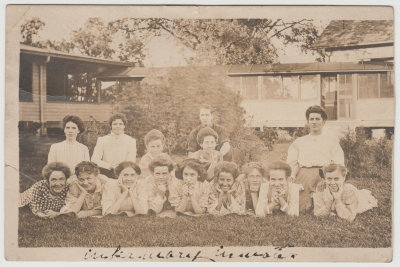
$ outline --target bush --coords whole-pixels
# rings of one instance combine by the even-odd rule
[[[79,134],[77,140],[87,146],[89,150],[90,155],[92,155],[98,137],[106,135],[111,132],[110,131],[110,126],[105,122],[101,122],[97,121],[94,117],[91,116],[89,121],[85,121],[84,123],[85,127],[85,131],[83,133]]]
[[[254,131],[254,134],[262,141],[264,146],[271,150],[273,149],[273,144],[275,144],[278,140],[278,132],[279,128],[269,127],[265,127],[264,126],[263,131]]]
[[[352,131],[348,130],[344,137],[339,140],[344,153],[346,166],[349,170],[350,177],[355,177],[376,178],[383,179],[392,177],[392,164],[393,142],[385,138],[382,138],[378,140],[374,139],[368,140],[369,132],[362,128],[356,128],[356,131]]]
[[[212,105],[216,111],[214,117],[215,122],[225,127],[228,133],[232,133],[231,139],[240,139],[239,133],[244,126],[244,110],[240,105],[241,97],[226,86],[224,73],[225,69],[215,66],[210,71],[210,67],[190,67],[159,69],[152,70],[139,87],[128,83],[122,84],[116,100],[122,112],[126,114],[129,124],[126,128],[137,140],[139,156],[145,152],[144,135],[152,129],[158,129],[166,136],[166,150],[170,153],[187,153],[187,138],[191,130],[199,124],[199,105],[204,103]]]

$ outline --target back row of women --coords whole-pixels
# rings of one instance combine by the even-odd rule
[[[338,140],[322,133],[327,116],[324,110],[318,106],[313,106],[306,110],[306,117],[311,133],[295,140],[289,148],[287,162],[275,161],[265,164],[258,162],[250,162],[240,168],[233,162],[225,160],[230,150],[229,139],[224,135],[222,127],[212,123],[212,109],[207,106],[200,109],[201,125],[192,131],[191,137],[195,136],[199,150],[189,152],[189,157],[175,165],[168,154],[164,153],[165,138],[161,132],[155,129],[146,134],[144,140],[147,152],[136,165],[136,140],[124,133],[126,121],[123,115],[117,114],[110,119],[111,134],[99,138],[90,161],[88,148],[76,141],[77,135],[84,130],[82,121],[77,116],[68,116],[64,118],[63,123],[66,140],[51,146],[47,163],[42,172],[43,178],[26,191],[20,194],[20,206],[29,205],[35,215],[45,218],[52,218],[62,214],[75,215],[81,217],[125,214],[131,216],[138,214],[150,214],[173,217],[177,214],[184,214],[196,216],[203,214],[223,215],[232,214],[264,216],[280,213],[297,216],[301,213],[311,211],[317,216],[336,216],[351,221],[360,213],[377,206],[377,201],[368,190],[358,190],[352,185],[345,182],[347,171],[344,165],[344,156]]]

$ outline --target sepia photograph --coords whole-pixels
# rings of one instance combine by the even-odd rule
[[[186,261],[219,262],[230,261],[253,262],[391,262],[393,255],[393,169],[395,113],[394,42],[394,10],[391,6],[190,6],[10,4],[6,8],[5,72],[5,258],[12,261]]]

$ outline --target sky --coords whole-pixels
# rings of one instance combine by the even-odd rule
[[[207,18],[281,18],[285,20],[292,20],[303,18],[311,19],[321,33],[323,29],[333,19],[393,19],[393,9],[383,7],[338,7],[316,6],[312,7],[306,6],[289,6],[239,7],[171,7],[163,6],[159,7],[149,6],[142,7],[134,6],[80,6],[46,5],[38,6],[30,5],[26,6],[12,7],[7,10],[7,21],[13,21],[14,29],[19,29],[19,25],[36,16],[46,23],[44,30],[40,33],[40,38],[56,40],[63,38],[67,39],[72,30],[79,28],[90,17],[100,17],[107,22],[115,19],[129,17],[158,17]],[[186,65],[186,59],[194,55],[193,51],[187,48],[171,37],[166,34],[159,37],[155,37],[146,43],[146,58],[144,64],[148,66],[160,67]],[[286,46],[276,43],[276,47],[278,47],[279,61],[283,63],[309,62],[314,60],[316,56],[305,54],[293,46]]]

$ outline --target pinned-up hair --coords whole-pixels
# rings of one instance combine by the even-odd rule
[[[80,133],[84,132],[85,131],[84,124],[80,117],[73,115],[68,115],[63,118],[63,129],[65,129],[66,125],[68,122],[72,122],[77,125],[78,128]]]
[[[197,141],[199,145],[203,143],[205,137],[208,136],[213,136],[215,138],[216,144],[218,141],[218,137],[219,139],[218,133],[211,128],[209,127],[205,127],[200,129],[197,135]]]
[[[262,163],[258,162],[250,162],[246,164],[242,167],[243,173],[247,174],[246,175],[246,176],[254,169],[258,170],[262,176],[263,177],[267,176],[266,175],[266,172],[265,167]]]
[[[201,109],[205,109],[210,110],[210,113],[213,114],[215,110],[214,110],[212,106],[208,104],[202,104],[199,106],[199,110]]]
[[[162,132],[156,129],[152,129],[145,135],[144,140],[145,145],[147,148],[147,146],[151,141],[160,140],[161,140],[163,145],[165,144],[165,137],[162,133]]]
[[[135,163],[130,161],[123,161],[125,162],[121,162],[114,170],[114,174],[117,176],[115,177],[119,177],[120,173],[126,168],[131,168],[135,171],[137,175],[139,175],[141,174],[141,170],[139,166]]]
[[[114,115],[110,117],[109,122],[110,127],[112,127],[112,124],[115,120],[120,119],[121,119],[125,126],[127,125],[127,120],[125,115],[118,113],[119,114],[114,114]]]
[[[270,171],[273,170],[281,170],[285,171],[285,174],[286,178],[290,177],[292,170],[291,166],[285,162],[280,160],[276,160],[278,161],[272,161],[274,162],[270,163],[267,169],[266,177],[269,181],[270,177]]]
[[[331,173],[336,171],[337,169],[341,173],[343,177],[346,177],[348,171],[346,167],[343,165],[335,163],[331,163],[324,166],[319,170],[319,176],[320,174],[321,178],[325,178],[326,174],[327,173]]]
[[[99,174],[99,168],[97,164],[93,162],[87,161],[83,161],[79,163],[78,163],[75,168],[75,173],[78,178],[80,174],[84,173],[93,174],[96,176]]]
[[[310,106],[306,111],[306,119],[309,120],[309,117],[311,113],[316,113],[320,114],[323,120],[326,121],[327,119],[327,114],[325,110],[325,109],[320,106],[316,105],[312,106]]]
[[[198,178],[196,179],[200,182],[203,182],[206,178],[207,174],[203,164],[198,160],[196,159],[186,159],[179,163],[175,172],[175,175],[177,179],[183,179],[183,170],[187,167],[188,167],[194,170],[198,173]]]
[[[53,163],[49,163],[43,167],[42,172],[42,176],[48,181],[51,174],[55,171],[59,171],[63,172],[64,175],[67,180],[70,177],[71,173],[71,171],[69,167],[66,163],[62,162],[51,162]]]
[[[219,174],[222,172],[224,172],[232,174],[233,178],[235,179],[239,176],[239,172],[238,167],[234,162],[222,161],[216,165],[216,166],[214,170],[214,175],[218,181]]]
[[[170,157],[166,154],[162,154],[153,159],[149,165],[149,170],[154,173],[154,169],[157,167],[167,166],[168,167],[168,171],[170,172],[174,169],[174,165]]]

